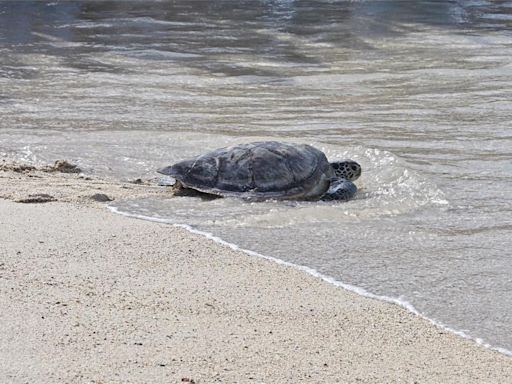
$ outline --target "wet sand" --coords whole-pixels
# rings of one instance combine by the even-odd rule
[[[99,192],[113,199],[168,194],[166,189],[149,184],[117,183],[72,173],[63,173],[40,169],[20,169],[4,161],[0,170],[0,383],[160,383],[164,382],[227,383],[391,383],[511,383],[512,359],[443,330],[395,305],[362,297],[292,268],[244,254],[177,227],[122,217],[108,211],[105,203],[90,198]],[[46,203],[29,203],[32,195]]]

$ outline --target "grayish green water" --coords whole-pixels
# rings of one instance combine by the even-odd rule
[[[123,213],[188,224],[247,249],[313,268],[324,274],[379,295],[393,297],[409,303],[426,316],[498,348],[512,350],[512,22],[512,1],[225,1],[48,2],[0,1],[0,155],[41,163],[63,158],[79,163],[87,172],[119,178],[156,177],[155,168],[221,146],[260,139],[275,139],[309,143],[323,149],[330,158],[352,158],[364,165],[357,198],[347,203],[249,203],[228,199],[204,201],[195,198],[147,199],[116,202],[114,207]]]

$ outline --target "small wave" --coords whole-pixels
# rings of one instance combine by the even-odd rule
[[[187,224],[173,223],[166,219],[128,213],[120,211],[117,207],[109,206],[107,207],[112,212],[123,216],[155,222],[173,225],[184,229],[192,233],[200,235],[219,244],[226,246],[236,251],[242,252],[251,256],[260,258],[274,262],[278,264],[296,269],[318,278],[328,283],[355,293],[361,296],[393,304],[397,305],[438,327],[446,331],[470,340],[483,347],[512,357],[512,351],[504,348],[492,346],[483,339],[474,337],[463,331],[451,328],[440,322],[424,315],[419,311],[409,302],[401,298],[379,295],[374,294],[361,287],[352,285],[333,278],[305,265],[301,265],[289,262],[273,257],[242,248],[235,244],[226,241],[221,238],[216,236],[211,233],[199,230]]]
[[[137,57],[151,59],[187,59],[200,57],[200,55],[191,53],[187,53],[171,51],[166,51],[155,49],[145,49],[141,50],[132,50],[128,52],[131,55]]]
[[[356,181],[359,191],[355,199],[345,203],[329,202],[266,202],[255,205],[241,204],[239,200],[225,199],[220,201],[203,203],[194,199],[171,199],[163,201],[140,202],[140,207],[153,208],[154,213],[167,212],[179,222],[194,224],[215,221],[216,225],[254,226],[262,228],[277,228],[289,225],[319,223],[342,223],[355,220],[368,220],[407,214],[417,210],[429,208],[446,208],[449,204],[443,192],[434,181],[413,170],[407,162],[388,151],[360,146],[343,146],[311,141],[305,141],[325,152],[329,160],[351,158],[363,165],[363,175]],[[193,156],[207,149],[251,141],[273,139],[268,137],[252,137],[236,138],[219,135],[184,133],[132,132],[128,138],[122,131],[73,134],[69,133],[53,136],[52,146],[48,146],[47,140],[37,136],[27,138],[26,135],[12,134],[10,140],[4,142],[4,147],[19,155],[23,161],[53,161],[58,158],[67,158],[79,163],[85,169],[95,169],[97,174],[116,175],[120,178],[154,175],[154,170],[162,166],[162,159],[169,163]],[[137,201],[131,201],[132,207],[140,213]],[[304,139],[289,139],[290,142],[304,142]],[[41,112],[41,107],[37,107],[36,112]],[[176,212],[182,212],[181,216],[176,216]],[[188,217],[197,220],[189,222]],[[144,146],[138,145],[143,140]]]
[[[110,28],[114,27],[114,23],[102,22],[90,22],[84,21],[86,22],[81,22],[77,24],[67,24],[63,26],[61,26],[61,28],[66,27],[73,27],[79,29],[100,28]]]

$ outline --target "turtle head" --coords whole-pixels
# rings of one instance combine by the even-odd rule
[[[332,162],[330,164],[334,171],[337,178],[353,181],[359,178],[361,174],[362,169],[360,165],[356,162],[352,160],[345,160]]]
[[[341,179],[336,179],[332,180],[329,188],[325,194],[323,195],[321,199],[326,201],[337,200],[341,200],[346,201],[352,198],[357,192],[357,188],[355,184],[350,181],[343,178],[339,178]]]

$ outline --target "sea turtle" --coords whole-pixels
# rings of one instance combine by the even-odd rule
[[[251,200],[283,199],[308,200],[347,200],[353,197],[358,188],[352,183],[361,175],[361,167],[356,161],[348,160],[329,163],[324,153],[310,145],[286,143],[274,141],[262,141],[221,148],[158,170],[162,174],[174,177],[182,187],[189,188],[208,194],[230,197],[239,197]]]

